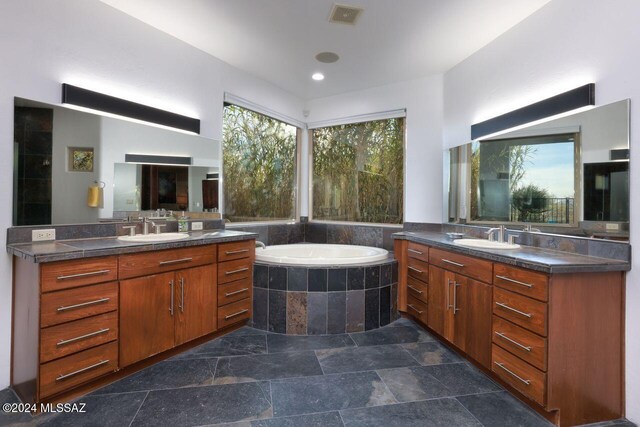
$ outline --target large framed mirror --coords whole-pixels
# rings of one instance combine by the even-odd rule
[[[492,136],[479,139],[446,151],[445,181],[448,185],[445,222],[483,225],[503,224],[515,229],[529,227],[553,233],[623,240],[628,239],[629,218],[629,99],[617,102]]]
[[[218,193],[221,149],[220,142],[200,136],[60,106],[15,97],[14,106],[14,150],[13,225],[52,225],[101,222],[126,218],[131,212],[166,210],[198,212],[218,211]],[[126,163],[127,155],[147,156],[151,159],[188,159],[187,164],[178,165],[148,162]],[[94,186],[102,187],[97,201],[90,202],[90,189]]]

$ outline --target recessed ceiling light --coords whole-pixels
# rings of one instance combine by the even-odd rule
[[[319,53],[315,56],[316,60],[322,63],[334,63],[338,61],[339,57],[336,53],[332,52],[323,52]]]
[[[319,72],[317,72],[312,75],[312,79],[316,81],[320,81],[324,79],[325,76],[321,73]]]

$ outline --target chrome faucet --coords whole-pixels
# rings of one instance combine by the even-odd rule
[[[266,247],[266,246],[263,242],[259,241],[256,240],[255,245],[257,247],[261,247],[259,248],[265,249]]]
[[[143,235],[148,235],[149,233],[149,225],[153,226],[154,227],[157,225],[147,217],[142,217],[143,229]]]
[[[541,232],[541,230],[537,228],[533,228],[531,224],[529,223],[524,226],[523,231],[528,232]]]
[[[504,242],[504,240],[506,228],[503,224],[498,227],[489,229],[489,230],[484,233],[488,235],[489,241],[493,241]],[[495,237],[494,232],[497,232],[498,237],[496,241]]]

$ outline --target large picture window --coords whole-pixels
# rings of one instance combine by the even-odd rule
[[[399,224],[403,222],[403,169],[404,147],[404,118],[394,118],[312,129],[313,180],[312,209],[313,219],[320,220]]]
[[[288,220],[295,218],[296,195],[296,152],[298,128],[292,125],[235,105],[225,105],[223,123],[223,171],[224,181],[223,190],[225,207],[224,217],[233,222]]]

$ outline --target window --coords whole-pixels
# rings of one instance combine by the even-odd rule
[[[223,121],[223,162],[225,218],[233,222],[265,221],[272,220],[290,220],[295,218],[296,194],[296,152],[298,128],[278,120],[235,105],[225,105]]]
[[[313,219],[320,220],[399,224],[403,222],[403,173],[404,141],[404,117],[312,129],[313,181],[312,207]]]

